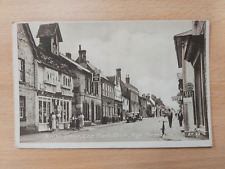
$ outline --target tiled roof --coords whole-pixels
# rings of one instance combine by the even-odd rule
[[[127,98],[129,98],[129,94],[128,89],[125,85],[123,81],[121,80],[120,82],[122,95],[123,96]]]
[[[131,84],[129,83],[125,83],[125,85],[128,89],[132,89],[136,91],[137,92],[139,92],[138,89]]]
[[[68,58],[62,54],[60,54],[60,56],[74,65],[78,68],[78,69],[83,70],[89,73],[92,73],[90,71],[82,66],[76,62]]]
[[[36,37],[38,38],[43,37],[47,37],[51,36],[55,34],[58,34],[59,42],[62,42],[63,41],[62,38],[60,30],[58,23],[53,23],[51,24],[44,24],[40,25],[38,32]]]
[[[37,59],[39,62],[51,68],[62,72],[67,74],[75,76],[75,75],[72,71],[68,64],[68,61],[67,61],[63,58],[61,56],[55,55],[49,52],[47,52],[42,49],[38,47],[37,48],[38,55]]]
[[[107,76],[107,78],[108,78],[110,82],[114,84],[115,82],[115,76]]]

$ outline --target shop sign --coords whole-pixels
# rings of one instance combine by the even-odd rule
[[[188,83],[185,85],[185,89],[188,91],[192,91],[194,89],[194,85],[193,84],[189,82],[190,83]]]
[[[93,74],[93,81],[95,82],[99,82],[100,80],[100,74]]]
[[[172,99],[174,101],[182,100],[182,96],[173,96]]]
[[[193,91],[185,91],[184,90],[183,95],[184,98],[193,97],[194,93]]]

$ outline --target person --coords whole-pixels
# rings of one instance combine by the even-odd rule
[[[72,120],[71,125],[71,129],[74,129],[75,127],[75,118],[74,113],[71,118],[71,122]]]
[[[181,111],[179,111],[178,116],[179,123],[180,127],[182,127],[183,115]]]
[[[53,111],[52,116],[52,130],[55,131],[56,129],[56,115]]]
[[[80,127],[80,119],[79,115],[80,117],[79,113],[76,119],[76,129],[78,129],[79,131]]]
[[[84,115],[82,114],[80,115],[81,119],[81,127],[85,126],[84,125]]]
[[[49,124],[49,129],[52,130],[52,113],[49,114],[49,120],[48,118]]]
[[[172,128],[172,124],[173,114],[170,109],[168,109],[169,113],[168,111],[168,115],[169,127]]]
[[[59,128],[59,123],[61,116],[60,112],[59,111],[56,115],[56,127]]]

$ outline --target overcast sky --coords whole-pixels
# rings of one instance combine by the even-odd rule
[[[173,108],[178,109],[178,104],[170,98],[178,93],[178,86],[177,73],[182,71],[178,67],[173,36],[192,29],[192,21],[112,21],[108,22],[59,22],[59,24],[63,40],[60,44],[60,52],[64,54],[68,52],[72,54],[72,58],[76,59],[78,56],[79,43],[83,47],[81,48],[87,51],[87,59],[107,76],[111,76],[116,74],[116,69],[121,67],[122,79],[125,82],[125,76],[129,74],[131,83],[140,90],[140,95],[149,93],[161,98],[166,105]],[[37,22],[29,23],[29,24],[37,46],[40,42],[36,37],[39,25],[44,23]]]

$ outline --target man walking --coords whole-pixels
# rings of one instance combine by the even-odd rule
[[[168,111],[168,115],[169,127],[172,128],[172,124],[173,114],[170,110],[171,109],[168,109],[169,113]]]
[[[182,127],[183,115],[181,111],[181,109],[178,114],[178,118],[180,127]]]

